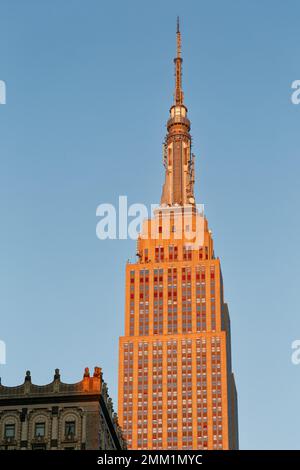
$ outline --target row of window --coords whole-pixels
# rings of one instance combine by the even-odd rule
[[[17,424],[14,423],[10,424],[5,424],[4,431],[4,435],[5,439],[9,439],[13,440],[16,439],[16,425]],[[36,422],[34,428],[34,437],[37,438],[44,438],[45,436],[46,424],[45,422]],[[75,421],[66,421],[65,424],[65,437],[69,438],[70,437],[74,437],[76,432],[76,425]]]
[[[148,263],[149,261],[162,262],[167,260],[170,261],[176,261],[179,259],[188,260],[192,260],[192,253],[198,253],[194,256],[197,256],[199,260],[209,260],[209,254],[208,247],[201,248],[197,250],[193,250],[192,245],[184,245],[182,249],[182,253],[179,254],[178,246],[174,245],[168,245],[168,256],[164,246],[159,246],[155,247],[154,254],[154,260],[150,260],[149,256],[149,252],[148,248],[144,249],[143,255],[141,261]]]

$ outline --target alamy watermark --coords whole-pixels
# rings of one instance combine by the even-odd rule
[[[0,80],[0,105],[5,105],[6,103],[6,83],[2,80]]]
[[[291,88],[294,90],[291,96],[291,100],[293,104],[298,105],[300,104],[300,80],[294,80],[292,83]]]
[[[0,340],[0,363],[1,365],[5,365],[6,363],[6,345],[4,341]]]
[[[297,365],[299,365],[300,363],[300,340],[298,339],[297,339],[292,342],[291,347],[293,351],[291,356],[291,360],[292,364]]]
[[[140,238],[144,239],[183,240],[192,247],[198,247],[203,245],[204,237],[204,208],[203,204],[181,206],[177,205],[171,206],[151,204],[149,211],[146,205],[139,203],[128,205],[127,196],[119,196],[118,207],[116,208],[113,204],[107,203],[103,203],[98,206],[96,210],[96,216],[101,218],[96,227],[96,235],[101,240],[129,239],[136,240]]]

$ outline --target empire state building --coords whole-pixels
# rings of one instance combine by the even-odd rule
[[[177,53],[175,59],[175,82],[174,101],[171,107],[163,153],[165,176],[160,205],[154,212],[153,218],[145,221],[138,241],[137,263],[126,265],[125,335],[119,340],[119,418],[129,449],[216,449],[238,449],[237,396],[231,362],[230,322],[228,308],[224,298],[223,282],[219,258],[215,256],[212,237],[206,217],[196,204],[194,194],[194,156],[191,150],[190,122],[188,118],[182,87],[181,35],[178,21],[177,26]]]

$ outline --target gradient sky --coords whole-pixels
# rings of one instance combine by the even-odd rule
[[[123,332],[125,262],[135,254],[135,241],[99,241],[95,234],[97,205],[103,202],[117,203],[118,195],[128,195],[128,202],[159,203],[163,174],[161,146],[166,131],[165,124],[172,101],[176,16],[181,15],[184,67],[183,85],[191,122],[196,165],[196,201],[203,203],[214,237],[216,254],[221,258],[226,297],[231,313],[233,362],[239,398],[239,431],[241,448],[300,448],[299,417],[300,366],[291,363],[291,341],[300,338],[299,286],[300,238],[299,207],[300,137],[300,107],[291,103],[291,83],[300,77],[299,43],[300,29],[300,5],[298,1],[253,0],[169,1],[160,2],[120,1],[0,0],[0,79],[7,83],[7,104],[0,107],[0,210],[1,218],[0,307],[1,321],[0,338],[7,344],[7,364],[0,367],[3,384],[14,385],[22,383],[27,368],[36,384],[51,382],[55,367],[61,368],[62,380],[72,382],[80,380],[85,366],[101,365],[116,407],[117,401],[118,338]]]

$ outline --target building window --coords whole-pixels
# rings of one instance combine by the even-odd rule
[[[155,262],[165,261],[164,260],[164,247],[160,246],[156,247],[155,248]]]
[[[35,424],[35,437],[45,437],[45,424],[44,422],[40,422]]]
[[[71,436],[75,436],[75,421],[66,421],[65,424],[65,434],[67,437]]]
[[[15,436],[15,424],[6,424],[5,427],[5,438],[9,438],[13,439]]]
[[[189,245],[184,245],[183,250],[183,259],[186,260],[191,260],[192,258],[192,247]]]

